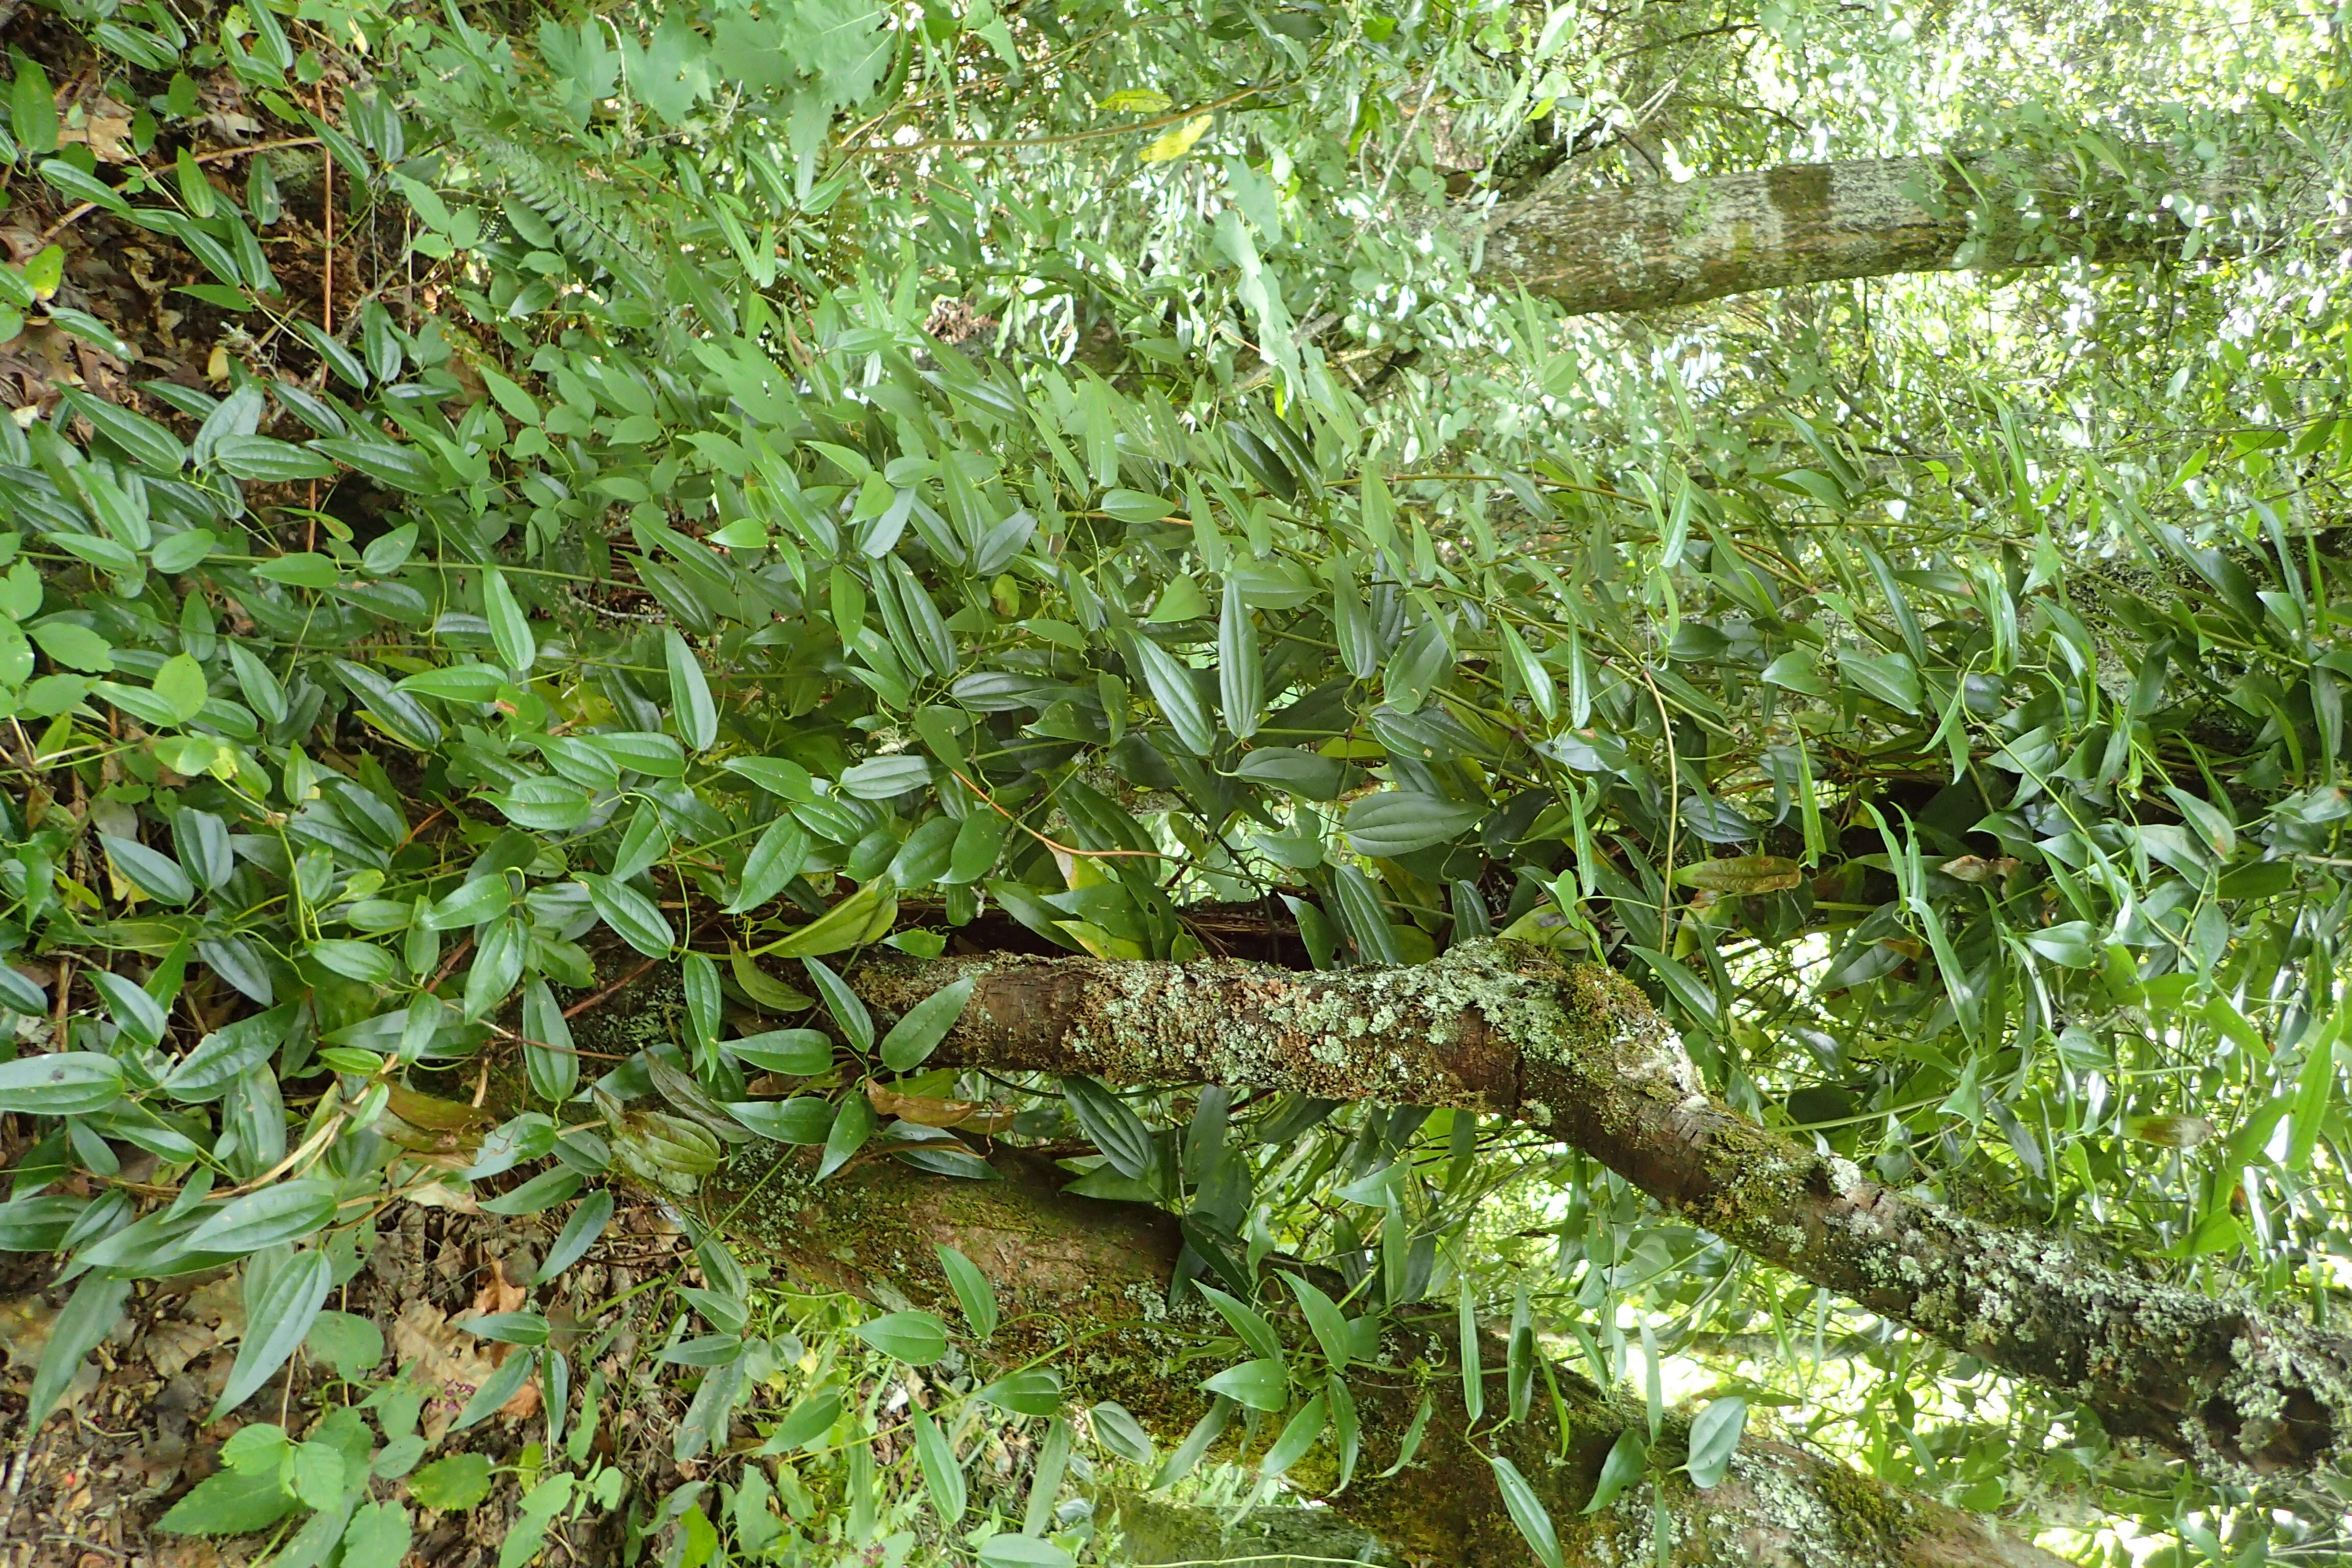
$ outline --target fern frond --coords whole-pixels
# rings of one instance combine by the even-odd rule
[[[549,224],[567,251],[576,258],[600,267],[640,293],[658,301],[661,292],[658,272],[648,264],[654,248],[650,238],[625,205],[576,168],[554,159],[540,149],[484,128],[473,127],[472,149],[486,170]]]

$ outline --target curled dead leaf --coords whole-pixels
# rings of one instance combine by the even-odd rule
[[[222,1337],[213,1330],[195,1323],[167,1321],[157,1323],[148,1331],[142,1342],[147,1358],[156,1373],[166,1380],[177,1376],[193,1360],[215,1349]]]
[[[2169,1148],[2189,1148],[2206,1142],[2215,1135],[2217,1129],[2213,1121],[2200,1115],[2166,1114],[2130,1118],[2126,1124],[2128,1134],[2137,1140]]]
[[[996,1104],[899,1093],[887,1086],[869,1080],[866,1086],[867,1099],[877,1111],[924,1126],[998,1134],[1009,1131],[1017,1113],[1011,1108]]]
[[[396,1363],[430,1394],[421,1418],[427,1441],[437,1442],[455,1420],[473,1391],[488,1380],[495,1366],[486,1352],[488,1342],[474,1340],[448,1321],[445,1313],[427,1300],[410,1300],[392,1327],[391,1341]]]
[[[489,1111],[482,1108],[415,1091],[399,1084],[391,1085],[388,1107],[392,1114],[414,1127],[426,1131],[461,1133],[487,1128],[496,1120]]]
[[[2006,878],[2015,871],[2021,862],[2014,857],[1987,858],[1970,855],[1957,858],[1941,864],[1937,868],[1944,873],[1967,883],[1980,884]]]
[[[1750,895],[1788,889],[1798,886],[1803,875],[1796,861],[1779,856],[1757,855],[1710,859],[1681,867],[1675,873],[1675,880],[1682,885],[1726,895]]]

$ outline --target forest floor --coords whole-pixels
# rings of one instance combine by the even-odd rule
[[[137,1285],[127,1314],[29,1445],[22,1429],[28,1384],[70,1286],[43,1288],[54,1266],[45,1256],[0,1255],[0,1339],[9,1360],[0,1394],[0,1568],[234,1568],[268,1554],[271,1533],[220,1537],[172,1533],[156,1528],[173,1503],[220,1466],[221,1445],[247,1424],[275,1422],[299,1439],[329,1415],[404,1380],[422,1395],[419,1434],[428,1440],[425,1462],[461,1453],[480,1454],[491,1466],[489,1493],[471,1508],[427,1508],[399,1481],[393,1492],[410,1503],[415,1534],[408,1561],[443,1568],[481,1568],[497,1562],[545,1436],[536,1377],[493,1415],[460,1431],[452,1423],[510,1347],[475,1338],[460,1326],[468,1316],[535,1308],[560,1326],[585,1324],[647,1280],[699,1281],[690,1250],[664,1205],[638,1195],[583,1260],[538,1292],[512,1281],[530,1279],[554,1229],[540,1216],[510,1217],[404,1204],[384,1217],[355,1275],[330,1299],[331,1306],[374,1326],[382,1354],[366,1363],[367,1336],[344,1331],[321,1354],[318,1339],[244,1405],[216,1421],[206,1420],[235,1361],[245,1310],[233,1275],[201,1274]],[[640,1315],[658,1310],[667,1292],[644,1290],[617,1309],[634,1316],[609,1336],[610,1320],[596,1323],[604,1353],[574,1373],[574,1385],[601,1372],[605,1393],[585,1458],[625,1474],[638,1508],[695,1477],[696,1465],[671,1460],[672,1436],[686,1398],[654,1359],[664,1326]],[[626,1503],[552,1526],[541,1562],[552,1568],[624,1561]]]

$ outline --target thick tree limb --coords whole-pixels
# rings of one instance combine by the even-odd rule
[[[1419,968],[1305,973],[1232,962],[1180,964],[1005,957],[867,965],[855,982],[869,1003],[894,1014],[958,978],[979,984],[938,1059],[1006,1069],[1091,1074],[1125,1085],[1203,1081],[1346,1099],[1465,1108],[1517,1118],[1590,1153],[1673,1210],[1776,1265],[1990,1364],[2089,1405],[2116,1436],[2148,1439],[2229,1477],[2304,1471],[2352,1455],[2352,1342],[2237,1300],[2209,1297],[2101,1266],[2057,1237],[1984,1225],[1868,1181],[1852,1162],[1804,1149],[1708,1098],[1672,1032],[1633,984],[1601,966],[1564,967],[1546,952],[1489,942],[1465,944]]]
[[[1197,1299],[1172,1315],[1166,1305],[1181,1244],[1173,1216],[1150,1206],[1081,1199],[1060,1191],[1067,1176],[1036,1155],[1003,1150],[992,1162],[1003,1180],[980,1183],[928,1177],[889,1160],[856,1166],[817,1184],[810,1152],[735,1161],[696,1200],[710,1222],[796,1275],[888,1302],[958,1312],[932,1247],[955,1246],[991,1279],[1004,1321],[987,1351],[1007,1365],[1051,1356],[1076,1403],[1115,1398],[1169,1447],[1180,1440],[1207,1406],[1196,1384],[1223,1363],[1182,1358],[1227,1329]],[[1620,1433],[1643,1418],[1563,1364],[1549,1368],[1569,1414],[1566,1443],[1541,1392],[1528,1421],[1509,1425],[1474,1426],[1466,1417],[1449,1311],[1416,1321],[1410,1309],[1390,1317],[1379,1363],[1349,1372],[1364,1437],[1353,1483],[1342,1490],[1327,1445],[1288,1474],[1308,1494],[1329,1493],[1330,1511],[1355,1532],[1343,1555],[1356,1556],[1368,1531],[1390,1560],[1490,1564],[1527,1562],[1530,1555],[1505,1510],[1485,1453],[1507,1453],[1544,1498],[1573,1568],[1656,1561],[1651,1492],[1638,1485],[1592,1516],[1580,1512]],[[1749,1563],[1795,1568],[2061,1568],[2057,1558],[1987,1530],[1970,1517],[1792,1447],[1751,1434],[1722,1484],[1702,1492],[1677,1477],[1666,1486],[1673,1565]],[[1410,1469],[1384,1479],[1425,1394],[1433,1409]],[[1224,1457],[1245,1460],[1273,1440],[1278,1422],[1245,1438],[1238,1421],[1226,1433]],[[1300,1347],[1313,1342],[1273,1291],[1260,1301]],[[1498,1335],[1485,1360],[1499,1369],[1507,1353]],[[1671,1422],[1664,1444],[1674,1450],[1685,1435]]]
[[[1789,285],[1923,271],[2038,266],[2086,254],[2107,259],[2139,256],[2185,231],[2168,213],[2126,215],[2109,200],[2078,207],[2084,182],[2075,177],[2035,182],[2050,216],[2029,247],[2014,198],[1990,205],[1996,227],[1971,219],[1979,202],[1971,183],[2015,189],[2015,176],[1986,162],[1940,158],[1885,159],[1796,165],[1673,183],[1659,181],[1596,191],[1545,190],[1499,211],[1485,231],[1482,280],[1557,300],[1570,313],[1600,313],[1689,304]],[[2046,234],[2059,242],[2045,251],[2038,242]],[[2211,182],[2200,174],[2196,183],[2211,195]]]

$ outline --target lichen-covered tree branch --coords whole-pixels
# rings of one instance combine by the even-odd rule
[[[2326,205],[2320,165],[2295,161],[2264,167],[2249,156],[2147,148],[2130,148],[2131,166],[2106,148],[2107,164],[2027,146],[2000,156],[1937,156],[1806,163],[1675,181],[1651,179],[1596,191],[1566,180],[1507,203],[1476,231],[1484,279],[1501,288],[1523,288],[1574,314],[1660,309],[1797,285],[1965,268],[1999,272],[2084,259],[2121,264],[2179,247],[2209,212],[2254,201],[2310,210]]]
[[[1669,1026],[1629,981],[1596,965],[1566,966],[1538,949],[1464,945],[1427,966],[1308,976],[1244,963],[1111,964],[1083,959],[983,959],[865,967],[857,984],[873,1004],[901,1013],[951,984],[974,983],[942,1049],[973,1068],[1098,1076],[1121,1084],[1207,1081],[1240,1089],[1449,1107],[1519,1119],[1599,1159],[1663,1205],[1779,1266],[2011,1373],[2084,1401],[2119,1436],[2147,1438],[2200,1461],[2252,1474],[2306,1470],[2337,1462],[2352,1441],[2352,1340],[2236,1300],[2180,1289],[2105,1266],[2054,1236],[1984,1225],[1867,1180],[1851,1161],[1808,1149],[1732,1111],[1706,1093]]]

